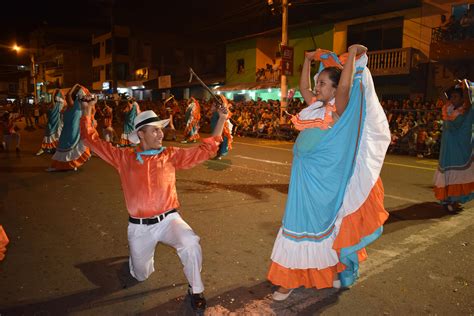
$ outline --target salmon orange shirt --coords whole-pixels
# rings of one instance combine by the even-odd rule
[[[168,147],[159,154],[150,156],[142,155],[143,164],[138,161],[135,151],[131,149],[117,148],[105,141],[100,139],[96,129],[91,126],[91,117],[81,117],[81,136],[85,144],[100,157],[115,168],[118,172],[120,177],[126,204],[130,216],[137,218],[144,218],[153,217],[167,211],[180,206],[177,196],[175,170],[191,168],[215,155],[222,140],[222,136],[204,138],[199,146],[188,148]]]

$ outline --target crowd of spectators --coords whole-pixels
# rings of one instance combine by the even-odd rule
[[[413,100],[408,99],[400,100],[382,100],[381,103],[387,116],[390,128],[392,139],[389,149],[391,153],[414,155],[421,157],[437,157],[440,146],[442,123],[441,115],[442,101],[432,102],[417,98]],[[231,121],[234,126],[234,137],[252,137],[283,140],[293,141],[299,132],[291,126],[290,116],[284,115],[280,120],[280,102],[276,100],[269,100],[265,101],[259,99],[244,101],[232,102],[232,114]],[[142,102],[141,108],[155,110],[160,116],[165,117],[172,113],[175,127],[179,130],[184,129],[184,112],[187,105],[183,100],[166,106],[157,102]],[[212,115],[212,101],[201,101],[201,131],[210,132],[210,119]],[[298,99],[293,99],[288,103],[287,112],[293,115],[297,114],[306,105]]]
[[[435,38],[438,40],[447,41],[462,40],[470,38],[474,38],[474,5],[471,5],[469,9],[459,18],[452,14],[448,20],[445,15],[442,15],[441,18],[442,25],[438,28],[435,29]]]
[[[442,128],[442,117],[441,110],[443,103],[442,101],[432,102],[424,102],[418,98],[414,100],[405,99],[401,101],[393,100],[383,100],[381,103],[387,116],[391,133],[391,143],[388,152],[404,154],[415,155],[419,157],[436,157],[439,153]]]
[[[420,157],[438,157],[442,128],[441,110],[442,102],[423,102],[420,98],[412,100],[407,99],[401,100],[382,100],[381,103],[387,116],[390,128],[392,140],[388,152],[401,154],[416,155]],[[269,100],[265,101],[258,99],[245,101],[232,101],[231,120],[234,126],[233,137],[252,137],[292,141],[296,139],[298,131],[292,127],[290,115],[284,115],[280,120],[280,102],[276,100]],[[173,100],[165,104],[161,101],[138,101],[141,110],[154,110],[162,119],[173,115],[174,126],[178,132],[184,130],[185,120],[186,100]],[[112,108],[114,113],[113,122],[117,133],[121,133],[124,115],[123,110],[127,101],[107,101],[98,101],[96,119],[101,122],[100,110],[105,102]],[[201,132],[210,133],[210,122],[212,114],[213,100],[199,100],[201,107]],[[15,104],[7,104],[9,111],[25,117],[25,122],[35,116],[35,107],[31,105],[23,105]],[[296,98],[290,101],[287,108],[288,113],[294,115],[306,106],[303,102]],[[44,104],[36,108],[40,109],[40,122],[46,123],[45,113],[46,107]]]

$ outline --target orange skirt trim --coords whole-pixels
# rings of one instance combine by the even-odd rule
[[[56,148],[58,143],[58,141],[55,141],[51,143],[45,143],[43,142],[41,146],[42,149],[51,150]]]
[[[200,139],[200,135],[197,133],[193,135],[188,138],[188,141],[192,141]]]
[[[366,200],[357,211],[345,217],[342,222],[340,228],[339,233],[334,242],[333,247],[336,250],[353,246],[359,243],[365,237],[370,235],[383,225],[390,215],[384,208],[384,190],[382,181],[379,177]]]
[[[2,261],[5,257],[6,247],[9,242],[9,240],[2,226],[0,224],[0,261]]]
[[[52,163],[51,167],[57,170],[71,170],[75,168],[77,168],[83,165],[91,156],[90,150],[87,146],[85,151],[84,151],[80,157],[75,160],[71,161],[63,161],[53,160]]]
[[[324,269],[290,269],[282,266],[272,261],[267,277],[269,281],[276,285],[289,289],[297,288],[303,286],[306,288],[315,288],[320,289],[333,287],[333,281],[337,278],[337,274],[345,270],[345,266],[341,263],[335,265]],[[359,262],[364,261],[367,257],[366,249],[361,249],[358,253]]]
[[[458,196],[463,196],[470,195],[473,191],[474,193],[474,182],[470,182],[472,183],[459,184],[455,184],[449,185],[445,187],[435,187],[434,190],[435,195],[436,199],[437,199],[441,201],[445,200],[449,197]]]
[[[123,146],[128,146],[132,144],[128,139],[121,138],[120,141],[120,145]]]
[[[380,177],[375,184],[366,200],[357,211],[345,217],[342,222],[339,232],[333,244],[333,248],[339,254],[341,248],[345,248],[353,246],[359,243],[363,237],[370,235],[383,225],[388,218],[389,214],[384,208],[383,202],[384,198],[384,189]],[[340,262],[334,266],[323,269],[290,269],[282,266],[275,262],[272,262],[267,278],[274,284],[288,288],[297,288],[301,286],[308,288],[328,288],[333,287],[333,280],[336,279],[336,274],[345,270],[345,266]],[[365,248],[358,251],[358,256],[359,262],[367,260],[367,254]]]

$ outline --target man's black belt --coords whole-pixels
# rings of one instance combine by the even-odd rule
[[[155,217],[149,218],[135,218],[129,217],[129,222],[134,224],[138,224],[151,225],[156,224],[160,222],[165,219],[165,217],[173,213],[176,213],[177,211],[176,209],[172,209]]]

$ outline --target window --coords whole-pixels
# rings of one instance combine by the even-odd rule
[[[14,94],[17,93],[18,89],[18,83],[9,83],[8,86],[8,91],[10,94]]]
[[[369,51],[383,50],[387,49],[402,48],[403,30],[403,17],[395,18],[349,26],[348,28],[347,43],[348,47],[353,44],[362,44],[368,47]]]
[[[117,54],[129,56],[129,43],[128,38],[116,37],[115,40],[115,51]]]
[[[240,74],[244,73],[245,69],[245,64],[244,59],[238,59],[237,62],[237,73]]]
[[[111,64],[107,64],[106,67],[106,73],[105,80],[110,80],[112,79],[111,70]]]
[[[452,16],[453,14],[455,18],[458,22],[461,19],[468,10],[469,8],[469,6],[474,6],[474,5],[464,4],[461,4],[457,5],[453,5],[452,8]]]
[[[129,67],[128,63],[117,63],[116,66],[116,74],[117,80],[128,80],[129,74]]]
[[[106,48],[105,46],[105,51],[106,55],[110,55],[112,52],[112,41],[110,38],[106,40],[105,44]]]
[[[97,43],[93,45],[93,58],[95,59],[100,58],[100,43]]]
[[[100,80],[100,74],[101,66],[96,66],[98,67],[93,67],[92,72],[93,70],[93,82],[99,82]]]

